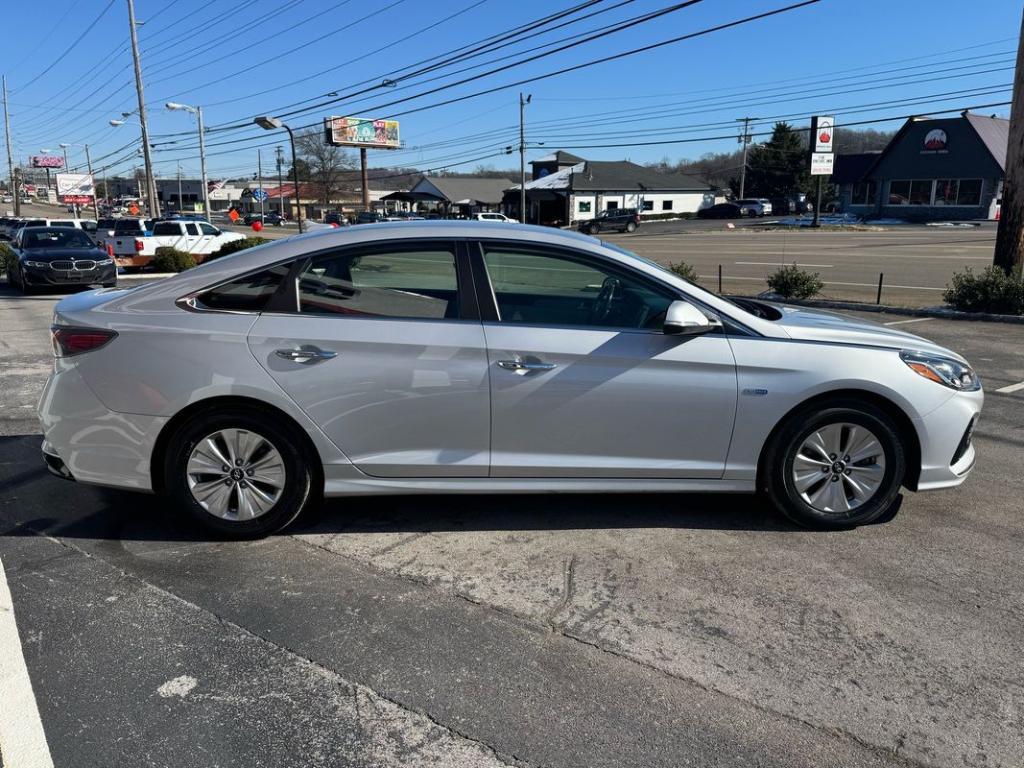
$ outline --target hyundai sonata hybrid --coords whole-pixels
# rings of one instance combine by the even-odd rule
[[[313,232],[246,250],[141,288],[87,291],[64,299],[56,307],[52,330],[55,365],[39,403],[45,463],[55,475],[87,483],[158,493],[224,535],[259,536],[285,527],[317,498],[371,494],[602,492],[763,492],[780,511],[804,526],[845,527],[874,521],[894,503],[901,486],[918,492],[962,484],[976,459],[970,437],[984,400],[979,380],[964,358],[921,337],[837,314],[716,295],[614,245],[578,233],[505,223],[422,221]]]

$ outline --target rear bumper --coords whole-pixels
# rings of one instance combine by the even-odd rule
[[[975,392],[961,392],[954,395],[941,406],[924,417],[915,420],[921,447],[921,470],[916,490],[923,491],[954,487],[964,482],[974,466],[976,453],[969,434],[981,411],[984,400],[983,392],[979,390]]]

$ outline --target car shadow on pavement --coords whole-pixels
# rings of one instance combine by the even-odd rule
[[[281,534],[335,533],[339,534],[486,531],[529,531],[591,529],[678,529],[756,531],[779,533],[806,531],[780,516],[761,496],[734,494],[631,493],[613,494],[447,494],[356,497],[326,500]],[[214,541],[218,538],[153,495],[85,485],[55,478],[41,466],[38,435],[0,437],[0,537],[43,534],[60,538],[196,543]],[[902,496],[877,524],[889,522],[898,514]]]

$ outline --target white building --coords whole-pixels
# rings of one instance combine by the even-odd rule
[[[563,151],[559,151],[531,162],[533,180],[526,183],[528,222],[563,225],[594,218],[599,211],[622,208],[636,208],[642,216],[691,214],[714,202],[714,188],[700,180],[679,173],[665,173],[627,161],[589,161]],[[518,215],[519,185],[515,185],[505,194],[505,207],[511,215]]]

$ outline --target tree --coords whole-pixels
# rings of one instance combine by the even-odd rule
[[[299,162],[300,180],[303,178],[301,162],[305,161],[308,171],[307,177],[315,190],[317,199],[326,205],[343,189],[357,186],[358,173],[353,174],[356,164],[350,153],[340,147],[326,143],[322,130],[313,130],[296,136],[296,150],[300,158]]]
[[[746,181],[746,191],[749,196],[772,198],[789,196],[810,190],[809,165],[805,147],[800,134],[785,122],[777,122],[774,127],[771,138],[763,144],[752,147],[749,153]]]

